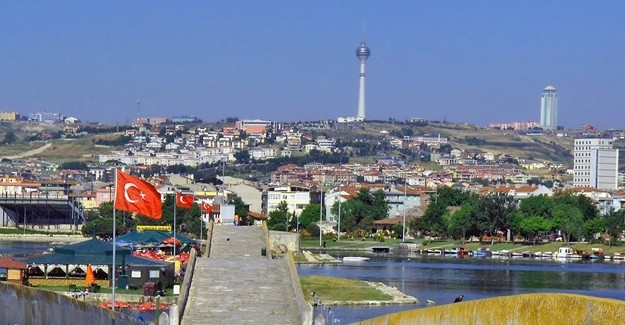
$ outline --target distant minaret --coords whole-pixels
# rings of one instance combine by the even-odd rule
[[[364,40],[363,40],[358,48],[357,47],[356,54],[360,62],[360,81],[359,90],[358,113],[358,117],[364,120],[366,116],[365,107],[365,62],[370,55],[370,51],[366,44]]]

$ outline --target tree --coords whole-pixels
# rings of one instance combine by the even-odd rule
[[[435,235],[440,235],[445,234],[445,230],[447,229],[447,226],[443,216],[446,211],[446,208],[443,204],[435,202],[431,202],[423,216],[415,223],[417,224],[410,227],[415,228],[422,229],[426,234]]]
[[[609,245],[611,246],[613,242],[618,240],[619,237],[625,229],[625,209],[621,209],[617,211],[612,211],[604,216],[605,224],[605,230],[610,237]]]
[[[78,170],[89,171],[89,167],[88,166],[85,162],[74,161],[70,161],[68,162],[64,162],[59,165],[58,169],[61,170]]]
[[[552,229],[552,222],[545,217],[537,215],[533,215],[524,219],[519,222],[519,227],[522,233],[528,237],[534,240],[534,244],[539,234],[544,233]]]
[[[372,193],[369,188],[361,188],[353,198],[345,202],[341,202],[340,227],[341,231],[355,231],[362,230],[368,232],[373,226],[374,221],[387,218],[389,209],[388,203],[386,200],[384,191],[379,190]],[[339,202],[337,200],[334,204],[331,210],[334,215],[338,215]]]
[[[556,192],[552,198],[554,204],[566,204],[577,208],[581,214],[583,221],[584,221],[598,217],[599,213],[598,209],[590,198],[584,195],[577,195],[570,191],[563,191],[559,192]]]
[[[553,208],[552,215],[552,219],[555,227],[558,227],[564,234],[564,240],[569,243],[571,234],[580,234],[582,229],[583,220],[582,216],[582,212],[576,207],[563,203],[559,203]]]
[[[248,150],[241,150],[235,153],[234,154],[234,159],[235,157],[237,163],[242,164],[246,164],[250,163],[251,157],[250,159],[250,154]]]
[[[250,222],[248,219],[248,206],[239,196],[235,196],[230,202],[231,205],[232,203],[235,207],[235,214],[239,216],[244,224],[249,224]]]
[[[605,231],[606,227],[606,223],[604,218],[600,217],[597,218],[588,220],[583,224],[583,232],[584,236],[588,238],[589,245],[592,241],[592,240],[596,234],[599,234]]]
[[[545,195],[538,195],[534,196],[531,196],[522,200],[519,206],[519,211],[526,216],[536,216],[547,217],[551,214],[551,210],[553,206],[553,202],[550,198]]]
[[[467,232],[473,225],[472,221],[474,212],[474,208],[472,204],[467,202],[462,205],[460,209],[451,214],[449,218],[448,227],[449,233],[453,236],[462,237],[463,243],[464,244],[466,237]]]
[[[508,216],[514,212],[516,208],[513,197],[506,195],[488,195],[480,199],[477,209],[477,228],[482,232],[488,232],[492,235],[496,234],[498,231],[502,231],[507,224]]]
[[[308,204],[303,210],[299,216],[299,221],[302,228],[308,229],[309,225],[318,223],[320,219],[320,204]]]
[[[471,193],[460,189],[449,187],[444,186],[444,187],[437,188],[437,191],[433,200],[441,204],[446,207],[449,206],[459,206],[470,199],[471,199]]]
[[[268,218],[267,225],[270,230],[283,231],[287,231],[287,224],[288,220],[287,219],[289,215],[288,210],[288,205],[286,201],[281,201],[278,205],[276,210],[271,211]]]
[[[3,140],[2,143],[6,144],[10,144],[16,142],[17,140],[16,134],[12,131],[8,131],[5,135]]]

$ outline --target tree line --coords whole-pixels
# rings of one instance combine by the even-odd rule
[[[555,236],[561,237],[563,241],[579,240],[583,238],[591,241],[597,234],[608,235],[601,239],[618,238],[625,229],[625,210],[612,211],[602,216],[591,199],[583,195],[577,195],[570,191],[560,191],[549,197],[545,195],[532,196],[517,202],[512,196],[501,194],[494,194],[483,196],[453,188],[444,187],[439,189],[432,197],[428,208],[420,219],[410,222],[410,229],[415,232],[420,232],[433,236],[460,239],[465,239],[473,236],[480,237],[485,235],[493,240],[510,230],[515,237],[527,240],[551,239]]]

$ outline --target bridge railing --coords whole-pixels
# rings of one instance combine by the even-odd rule
[[[57,201],[68,200],[68,195],[55,194],[36,192],[35,193],[31,192],[32,193],[4,193],[0,194],[0,201],[9,200],[15,201],[19,200],[23,201],[28,200],[53,200]]]

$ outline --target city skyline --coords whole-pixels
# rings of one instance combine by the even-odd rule
[[[304,3],[239,1],[218,3],[192,2],[174,4],[162,1],[129,3],[120,1],[98,3],[29,1],[0,3],[0,27],[7,32],[0,50],[0,111],[17,111],[25,114],[48,110],[90,121],[127,123],[138,116],[169,116],[192,115],[209,122],[231,117],[285,121],[325,120],[354,115],[359,99],[359,86],[355,81],[354,49],[364,38],[375,51],[375,63],[367,68],[367,119],[377,120],[421,118],[484,125],[507,121],[536,121],[541,106],[536,98],[546,84],[558,86],[559,100],[558,124],[570,130],[586,124],[601,128],[624,128],[620,118],[625,96],[622,79],[625,42],[619,33],[625,26],[619,15],[625,4],[614,1],[595,3],[557,1],[540,4],[540,10],[532,2],[504,3],[489,1],[437,3],[398,1],[391,4],[353,1]]]

